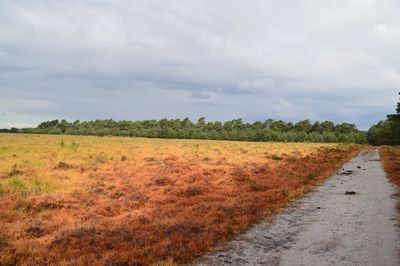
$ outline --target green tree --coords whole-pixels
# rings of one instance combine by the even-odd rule
[[[310,121],[311,120],[304,120],[297,122],[294,127],[294,129],[298,132],[308,132],[312,129],[312,125]]]
[[[335,128],[335,126],[333,122],[331,121],[325,121],[321,123],[321,127],[323,131],[329,132],[333,132]]]
[[[199,118],[196,124],[197,127],[201,129],[205,127],[206,123],[206,122],[204,117],[200,117],[202,118]]]
[[[368,142],[374,145],[385,145],[383,144],[392,145],[400,145],[400,98],[396,108],[396,114],[391,114],[387,116],[387,120],[378,122],[378,123],[370,128],[367,133],[367,138]]]

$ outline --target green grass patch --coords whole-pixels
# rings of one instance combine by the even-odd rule
[[[14,177],[8,180],[8,185],[13,192],[25,192],[27,189],[27,185],[25,181],[18,177]]]
[[[73,140],[70,146],[71,149],[75,151],[78,149],[80,145]]]
[[[39,178],[25,179],[18,177],[15,177],[8,179],[7,184],[8,187],[10,192],[28,194],[32,193],[36,194],[45,193],[49,193],[54,192],[54,186],[47,181]]]
[[[37,179],[35,179],[31,187],[31,192],[36,193],[49,193],[54,191],[54,189],[52,185],[48,182],[43,180]]]
[[[59,143],[59,144],[61,147],[65,147],[65,143],[64,140],[61,140]]]

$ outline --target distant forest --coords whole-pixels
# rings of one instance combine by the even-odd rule
[[[381,121],[374,125],[366,132],[357,129],[354,124],[346,123],[335,124],[331,121],[318,122],[312,123],[308,120],[304,120],[294,123],[270,119],[263,122],[259,121],[251,123],[246,123],[240,118],[222,123],[218,121],[207,122],[203,116],[195,123],[188,118],[182,119],[172,119],[129,121],[99,120],[82,122],[78,120],[73,122],[55,120],[44,122],[33,128],[22,128],[0,129],[0,132],[7,133],[56,134],[108,136],[122,136],[156,138],[191,139],[229,140],[242,141],[266,141],[289,142],[313,142],[336,143],[369,143],[375,145],[400,145],[400,99],[396,108],[396,113],[388,115],[386,120]]]
[[[312,123],[308,120],[304,120],[294,123],[270,119],[263,122],[259,121],[251,123],[246,123],[240,118],[222,123],[218,121],[207,122],[203,116],[195,123],[188,118],[182,119],[172,119],[129,121],[99,120],[82,122],[78,120],[73,122],[55,120],[44,122],[34,128],[22,128],[0,129],[0,132],[11,133],[54,134],[83,135],[108,136],[122,136],[156,138],[193,139],[227,140],[248,141],[306,142],[345,143],[369,143],[375,145],[400,145],[400,99],[396,108],[396,113],[388,115],[386,120],[381,121],[374,125],[366,132],[357,129],[354,124],[346,123],[335,124],[331,121],[318,122]]]
[[[134,121],[124,121],[104,120],[86,121],[82,122],[78,120],[71,122],[64,120],[56,120],[44,122],[39,125],[35,128],[30,128],[18,129],[16,128],[0,130],[0,132],[22,133],[45,134],[91,135],[100,136],[119,136],[161,138],[188,139],[230,140],[243,141],[262,141],[295,142],[358,143],[367,143],[366,133],[357,129],[354,124],[345,123],[335,124],[330,121],[312,123],[308,120],[300,121],[296,123],[287,122],[280,120],[269,119],[263,122],[259,121],[252,123],[245,123],[240,119],[236,119],[222,123],[218,121],[212,122],[208,122],[202,117],[195,123],[188,118],[182,119],[169,119]]]

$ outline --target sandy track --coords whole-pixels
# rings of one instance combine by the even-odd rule
[[[395,208],[396,200],[392,195],[398,191],[387,179],[382,167],[377,150],[358,155],[345,164],[339,174],[334,175],[321,186],[290,207],[282,213],[275,216],[272,222],[265,221],[256,225],[246,233],[230,243],[228,249],[207,256],[197,265],[400,265],[400,245],[399,230],[396,225],[398,214]],[[356,195],[346,195],[346,191],[355,191]],[[344,174],[348,170],[353,172]]]

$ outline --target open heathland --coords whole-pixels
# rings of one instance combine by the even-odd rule
[[[241,233],[255,222],[276,212],[321,182],[364,147],[360,145],[297,143],[269,143],[191,140],[146,139],[135,138],[0,134],[0,264],[39,265],[47,264],[64,265],[88,264],[93,265],[170,265],[189,262],[195,257],[209,251],[219,243]]]
[[[387,172],[388,176],[396,185],[400,186],[400,146],[384,146],[380,148],[380,154],[381,154],[384,167],[385,171]]]

